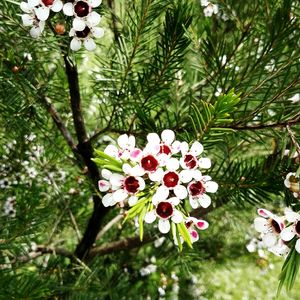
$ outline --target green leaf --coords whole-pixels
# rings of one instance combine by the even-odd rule
[[[186,242],[190,248],[193,248],[190,236],[190,234],[187,229],[184,222],[177,224],[177,227],[180,234]]]

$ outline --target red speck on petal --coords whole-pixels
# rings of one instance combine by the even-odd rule
[[[268,216],[263,209],[259,209],[258,212],[261,216],[267,217]]]
[[[191,234],[193,238],[197,238],[198,237],[198,233],[197,232],[193,230],[192,232],[191,230]]]
[[[165,174],[163,178],[164,185],[169,188],[173,188],[173,187],[177,186],[177,185],[179,181],[179,177],[177,173],[173,172],[169,172]]]
[[[42,2],[46,7],[47,5],[47,7],[52,5],[53,4],[55,0],[42,0]]]
[[[173,214],[173,206],[168,202],[160,202],[157,207],[156,210],[157,215],[162,218],[165,219],[166,219],[172,216]]]
[[[205,222],[201,221],[199,221],[198,223],[197,221],[197,226],[200,228],[205,227]]]
[[[169,146],[163,144],[163,145],[160,146],[160,150],[159,153],[160,153],[163,154],[161,153],[169,155],[171,152],[171,150]]]
[[[148,155],[144,157],[143,157],[141,161],[141,165],[143,169],[147,171],[152,172],[156,171],[159,164],[155,157],[152,155]]]
[[[139,186],[139,182],[134,176],[131,176],[127,177],[124,181],[124,186],[127,191],[128,192],[134,194],[138,191]]]

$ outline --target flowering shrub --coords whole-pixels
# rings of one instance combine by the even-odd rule
[[[176,140],[174,132],[170,130],[164,130],[160,136],[155,133],[148,134],[146,146],[142,149],[136,147],[135,136],[121,135],[117,141],[117,146],[113,145],[107,146],[104,152],[96,150],[98,157],[93,160],[102,168],[102,178],[99,182],[99,190],[105,194],[102,199],[103,205],[107,207],[116,205],[129,207],[126,220],[138,217],[140,232],[140,238],[143,239],[143,222],[149,224],[157,222],[159,231],[164,234],[172,232],[174,243],[181,248],[184,241],[190,246],[199,238],[196,229],[203,230],[209,226],[206,221],[190,217],[189,212],[200,207],[206,208],[212,203],[209,194],[217,192],[218,185],[210,176],[202,173],[211,167],[210,159],[202,156],[204,150],[202,144],[196,141],[192,145]]]
[[[64,16],[68,17],[72,17],[71,26],[69,33],[69,35],[72,39],[69,47],[74,51],[79,50],[83,44],[86,49],[90,51],[94,50],[96,46],[93,38],[101,38],[104,34],[104,30],[97,26],[101,20],[101,16],[96,12],[93,9],[101,5],[101,0],[84,0],[68,1],[64,4],[61,0],[29,0],[26,2],[21,2],[20,7],[23,12],[22,17],[23,25],[26,26],[31,27],[30,34],[32,37],[37,38],[42,34],[47,20],[52,16],[51,11],[55,13],[63,12]],[[63,25],[57,24],[53,30],[58,34],[64,34],[65,30]]]

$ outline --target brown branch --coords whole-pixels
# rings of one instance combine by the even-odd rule
[[[117,26],[117,18],[115,12],[115,5],[114,0],[107,0],[109,9],[110,7],[112,22],[112,30],[114,34],[114,39],[116,43],[120,46],[120,42],[119,37],[120,37],[120,33]]]
[[[109,211],[109,208],[104,207],[100,198],[97,192],[98,186],[98,182],[100,178],[99,171],[95,163],[91,160],[93,156],[93,150],[91,142],[88,138],[81,106],[81,100],[79,83],[77,67],[68,56],[64,55],[65,69],[68,81],[70,95],[71,107],[76,134],[78,141],[77,149],[83,160],[87,168],[89,177],[92,183],[94,195],[93,196],[94,207],[92,215],[89,220],[82,239],[75,249],[75,254],[80,260],[84,260],[87,256],[92,246],[95,241],[105,214]]]
[[[143,241],[140,241],[140,237],[138,236],[134,236],[136,237],[131,237],[116,241],[110,243],[102,246],[96,247],[91,250],[89,254],[89,259],[91,259],[94,257],[98,255],[103,255],[113,253],[113,252],[117,252],[123,250],[127,250],[140,247],[155,240],[157,238],[152,236],[144,236],[144,237]]]

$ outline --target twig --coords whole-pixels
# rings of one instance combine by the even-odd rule
[[[115,12],[115,5],[114,0],[109,0],[107,1],[111,12],[112,24],[112,30],[114,34],[114,39],[116,43],[120,46],[120,42],[119,37],[120,37],[120,33],[117,26],[117,18]]]
[[[105,225],[102,229],[98,234],[96,240],[101,239],[103,236],[107,231],[121,220],[125,217],[124,216],[123,214],[120,214],[118,215]]]
[[[296,150],[299,156],[300,156],[300,146],[297,141],[294,134],[289,125],[286,126],[286,127],[292,141],[292,142],[296,148]]]

